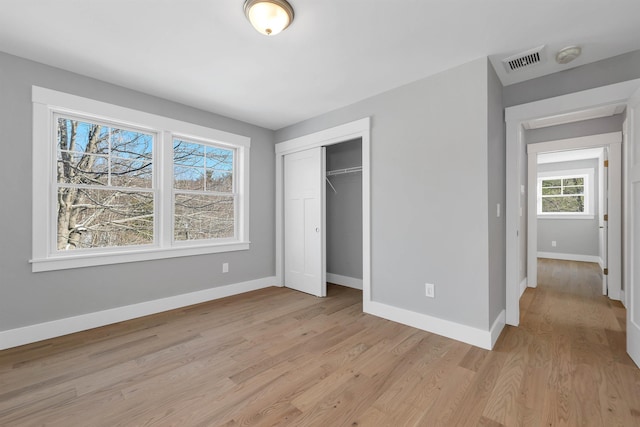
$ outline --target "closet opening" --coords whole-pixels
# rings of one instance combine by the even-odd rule
[[[373,303],[371,299],[371,234],[370,117],[358,120],[277,143],[275,147],[276,191],[276,268],[275,284],[321,297],[327,296],[327,282],[336,290],[337,297],[344,293],[352,294],[354,289],[362,289],[362,311],[369,312]]]
[[[326,271],[327,295],[331,295],[331,284],[363,290],[363,241],[362,206],[362,137],[352,140],[332,145],[326,147],[325,205],[326,231]]]

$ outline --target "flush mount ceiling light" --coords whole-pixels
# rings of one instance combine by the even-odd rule
[[[577,46],[568,46],[558,51],[556,55],[556,62],[560,64],[566,64],[576,59],[581,53],[581,47]]]
[[[262,34],[270,36],[275,35],[279,33],[290,25],[294,17],[294,11],[290,4],[285,0],[245,0],[244,7],[245,14],[255,29]]]

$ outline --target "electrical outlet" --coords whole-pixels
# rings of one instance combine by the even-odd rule
[[[431,298],[435,298],[435,285],[430,283],[425,283],[425,294],[426,296]]]
[[[556,247],[557,246],[557,242],[555,240],[551,242],[552,247]]]
[[[222,272],[224,273],[228,273],[229,271],[229,263],[223,263],[222,266]]]

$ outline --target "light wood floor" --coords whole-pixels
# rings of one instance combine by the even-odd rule
[[[361,313],[361,292],[332,285],[325,300],[285,289],[271,288],[0,352],[0,425],[111,426],[272,426],[518,426],[640,426],[640,371],[625,354],[625,312],[621,305],[599,295],[600,278],[595,264],[540,260],[539,289],[528,289],[521,300],[522,320],[520,328],[507,327],[492,352]]]

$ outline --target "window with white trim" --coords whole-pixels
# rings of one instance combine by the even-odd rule
[[[246,137],[46,89],[33,87],[34,120],[33,125],[33,271],[41,271],[248,249],[248,170],[250,140]]]
[[[234,188],[235,149],[175,138],[173,142],[174,206],[174,241],[209,239],[228,239],[235,237],[235,208],[238,195]]]
[[[133,129],[65,114],[54,113],[57,161],[55,189],[51,199],[56,200],[55,236],[57,252],[115,247],[149,245],[154,242],[154,213],[155,187],[153,177],[153,149],[156,138],[154,133]]]
[[[537,191],[537,212],[539,216],[576,217],[593,217],[593,189],[592,185],[593,177],[593,169],[589,170],[560,171],[541,173],[538,176]]]

